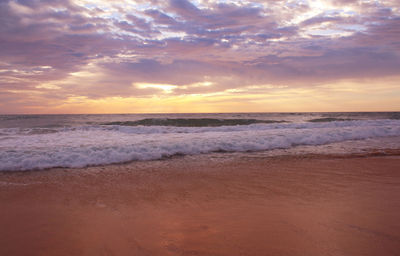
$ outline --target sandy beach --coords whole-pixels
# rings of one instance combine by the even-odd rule
[[[300,255],[398,255],[400,248],[400,156],[293,156],[262,158],[250,155],[210,154],[208,155],[177,157],[172,159],[76,169],[55,169],[25,172],[0,172],[0,255]]]

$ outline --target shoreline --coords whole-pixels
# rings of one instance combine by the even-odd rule
[[[308,155],[265,157],[255,154],[214,154],[178,157],[169,159],[90,167],[79,169],[60,168],[41,171],[15,172],[1,172],[0,177],[0,211],[0,255],[270,255],[396,255],[400,249],[400,202],[398,198],[400,191],[400,157],[396,151],[389,156],[346,156]]]
[[[325,152],[315,153],[315,150],[307,151],[307,147],[320,147],[322,150],[326,145],[319,145],[315,146],[311,145],[302,145],[300,146],[288,149],[276,149],[260,151],[244,151],[246,152],[238,151],[233,152],[227,151],[220,151],[197,154],[176,154],[169,156],[165,156],[159,159],[141,160],[135,160],[124,162],[94,165],[90,165],[82,167],[59,167],[39,168],[24,170],[0,170],[0,176],[15,173],[21,173],[40,172],[69,170],[80,171],[86,171],[92,168],[98,168],[118,166],[126,166],[144,163],[152,163],[160,161],[172,161],[183,158],[190,158],[194,161],[207,159],[208,157],[219,158],[226,158],[228,159],[253,157],[266,159],[285,158],[289,160],[301,158],[302,159],[332,159],[355,158],[380,157],[400,156],[400,148],[367,148],[360,150],[357,152],[337,152],[334,150],[331,152],[327,151]],[[332,143],[336,145],[341,143]],[[303,152],[300,150],[306,150]]]

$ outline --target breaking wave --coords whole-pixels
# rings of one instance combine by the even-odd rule
[[[235,152],[258,151],[277,149],[288,149],[300,145],[322,145],[337,142],[394,136],[400,136],[400,120],[369,120],[367,121],[342,121],[320,122],[290,123],[256,123],[247,125],[190,127],[162,126],[158,125],[148,126],[139,125],[135,126],[118,125],[114,124],[58,128],[43,130],[36,128],[32,129],[6,128],[0,129],[0,170],[7,171],[40,169],[55,167],[83,167],[91,165],[100,165],[125,162],[136,160],[151,160],[176,155],[199,154],[213,152]]]

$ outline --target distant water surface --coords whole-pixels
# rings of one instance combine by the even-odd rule
[[[351,153],[369,148],[400,148],[400,112],[345,112],[341,113],[239,113],[193,114],[132,114],[88,115],[0,115],[0,170],[5,171],[41,169],[55,167],[80,167],[125,162],[136,160],[150,160],[177,155],[193,155],[214,152],[268,152],[272,151],[299,152],[299,148],[307,148],[306,152],[319,152],[332,147],[341,152]]]

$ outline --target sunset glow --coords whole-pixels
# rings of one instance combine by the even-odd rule
[[[97,113],[224,112],[339,111],[399,111],[400,105],[400,2],[393,0],[370,1],[338,0],[319,0],[311,1],[289,0],[268,1],[176,0],[163,1],[153,0],[110,1],[62,0],[49,1],[31,0],[6,0],[0,2],[0,113]]]

